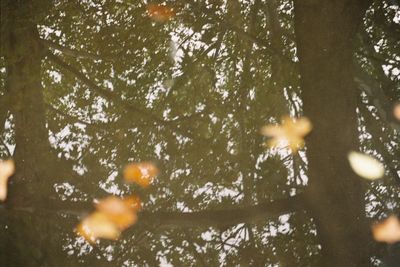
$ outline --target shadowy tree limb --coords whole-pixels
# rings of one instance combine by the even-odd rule
[[[163,225],[182,226],[223,226],[256,221],[281,215],[305,209],[302,195],[297,195],[295,196],[279,200],[264,202],[256,205],[220,210],[209,210],[194,212],[163,212],[159,211],[155,212],[149,212],[145,211],[140,214],[140,220],[144,223],[152,223],[159,222]]]
[[[150,121],[156,125],[159,125],[171,127],[174,130],[185,136],[192,138],[191,134],[180,129],[176,124],[182,121],[187,120],[193,119],[197,117],[202,116],[202,112],[193,114],[188,116],[183,116],[175,119],[169,120],[165,120],[145,110],[129,104],[130,103],[125,102],[117,95],[100,87],[88,78],[80,71],[74,67],[65,62],[57,56],[47,50],[46,56],[47,54],[48,59],[55,63],[60,67],[72,73],[75,77],[81,81],[92,90],[96,93],[105,98],[116,104],[124,106],[128,110],[135,113],[139,114],[141,118]]]
[[[87,52],[69,48],[56,43],[49,40],[44,39],[40,39],[41,44],[45,47],[54,49],[59,51],[65,55],[70,56],[77,58],[86,58],[94,60],[96,60],[113,61],[113,59],[100,56]]]
[[[234,207],[225,209],[207,210],[191,212],[171,211],[144,211],[139,213],[139,224],[158,224],[162,227],[187,227],[210,226],[224,226],[256,221],[274,217],[293,212],[307,210],[303,200],[303,195],[299,194],[288,198],[277,200],[264,202],[254,205],[239,207]],[[39,210],[44,211],[50,214],[69,215],[73,217],[81,217],[93,210],[93,205],[88,202],[57,202],[44,208],[36,206],[16,206],[6,207],[6,204],[0,204],[0,210],[34,213]]]

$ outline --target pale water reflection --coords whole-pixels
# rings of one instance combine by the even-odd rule
[[[399,5],[397,1],[289,1],[285,0],[223,1],[24,1],[6,0],[1,2],[0,158],[14,160],[17,172],[9,179],[7,200],[0,207],[0,266],[289,266],[397,266],[400,243],[389,244],[373,241],[370,228],[374,222],[400,212],[400,172],[399,122],[392,110],[400,100]],[[142,211],[134,211],[137,221],[130,217],[110,225],[115,240],[101,239],[90,243],[73,229],[100,207],[93,204],[112,195],[125,199],[133,195],[140,197]],[[383,178],[372,182],[363,180],[351,170],[346,157],[351,150],[370,154],[385,166]],[[151,162],[160,172],[150,180],[143,180],[134,167],[127,176],[125,167],[132,162]],[[311,124],[297,129],[286,115],[295,118],[307,117]],[[270,144],[290,136],[289,143]],[[265,133],[265,125],[274,125]],[[282,118],[287,119],[277,131]],[[100,218],[108,223],[110,218]]]

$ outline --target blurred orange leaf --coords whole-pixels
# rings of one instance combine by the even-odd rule
[[[127,197],[123,199],[126,205],[135,211],[140,211],[142,207],[141,201],[139,197],[135,195],[134,195]]]
[[[112,222],[116,224],[119,229],[123,230],[136,223],[137,217],[136,213],[137,209],[134,209],[130,202],[124,199],[119,198],[114,196],[110,196],[100,201],[96,206],[97,210],[101,212],[107,216]]]
[[[158,175],[158,169],[153,163],[149,162],[144,162],[140,163],[134,163],[128,164],[125,168],[123,173],[125,181],[128,182],[133,182],[145,188],[149,186],[154,178],[154,177]]]
[[[393,112],[395,118],[399,120],[400,120],[400,104],[396,104],[394,107]]]
[[[6,199],[7,195],[7,190],[8,180],[11,175],[13,175],[13,174],[15,170],[15,166],[13,160],[8,160],[4,161],[0,161],[0,200],[3,201]]]
[[[293,119],[288,116],[282,118],[281,125],[268,125],[261,128],[261,134],[271,138],[267,143],[269,147],[275,147],[280,146],[283,144],[288,144],[292,151],[295,152],[300,148],[304,147],[304,137],[312,130],[312,125],[308,118],[304,117],[297,119]]]
[[[396,216],[392,215],[382,222],[374,225],[372,226],[372,230],[373,236],[376,241],[389,243],[390,244],[400,241],[400,222],[398,218]]]
[[[169,20],[175,16],[175,12],[173,8],[168,6],[157,4],[148,4],[147,7],[147,11],[151,19],[158,22],[165,22]]]
[[[137,212],[141,206],[140,199],[136,196],[132,196],[125,198],[120,198],[115,196],[111,196],[99,201],[96,205],[97,210],[83,220],[76,228],[77,233],[90,242],[95,242],[98,238],[102,238],[115,240],[118,238],[122,231],[136,223],[137,219]]]
[[[94,212],[83,220],[76,228],[77,233],[83,237],[89,242],[94,243],[98,238],[102,238],[116,240],[120,235],[121,231],[115,223],[105,214],[101,212]]]

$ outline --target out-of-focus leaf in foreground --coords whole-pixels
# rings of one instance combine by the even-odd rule
[[[94,243],[98,238],[102,238],[116,240],[120,235],[121,231],[116,224],[114,224],[110,218],[106,214],[99,212],[94,212],[87,217],[77,226],[76,230],[78,234],[85,238],[88,242]]]
[[[400,120],[400,104],[396,104],[394,107],[393,112],[395,118],[399,120]]]
[[[400,241],[400,222],[398,218],[394,215],[392,215],[382,222],[376,224],[372,226],[372,230],[373,236],[376,241],[389,243],[390,244]]]
[[[94,243],[98,238],[102,238],[116,240],[120,236],[121,232],[137,222],[137,212],[141,207],[140,199],[136,196],[132,196],[126,198],[122,198],[111,196],[99,201],[96,205],[97,210],[84,219],[76,228],[77,233],[83,237],[89,242]]]
[[[7,160],[5,161],[0,161],[0,201],[4,201],[6,199],[7,195],[7,190],[8,180],[11,175],[13,175],[15,168],[14,162],[11,160]]]
[[[131,209],[135,211],[140,211],[142,207],[141,201],[139,197],[135,195],[134,195],[127,197],[123,198],[124,204]]]
[[[99,202],[96,206],[97,210],[105,214],[114,224],[118,226],[119,229],[123,230],[134,224],[137,220],[137,216],[136,214],[137,210],[137,205],[131,205],[129,201],[113,196],[111,196],[106,198]]]
[[[149,186],[153,180],[158,174],[158,169],[153,163],[149,162],[142,162],[140,163],[132,163],[127,165],[124,170],[123,174],[125,181],[130,183],[133,182],[145,188]]]
[[[356,174],[366,179],[373,180],[381,178],[384,174],[384,167],[382,163],[381,163],[376,159],[368,155],[359,152],[351,151],[348,155],[348,159],[351,167]]]
[[[165,5],[155,4],[148,4],[147,7],[147,11],[149,15],[150,18],[155,21],[163,23],[166,22],[175,16],[175,12],[173,8]]]
[[[282,118],[281,125],[268,125],[261,128],[261,134],[271,138],[267,143],[270,148],[275,147],[282,146],[287,144],[294,153],[299,149],[304,147],[304,137],[312,130],[312,125],[308,118],[304,117],[297,119],[290,118],[288,115]]]

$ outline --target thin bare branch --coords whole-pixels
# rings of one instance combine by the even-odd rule
[[[91,53],[74,49],[69,48],[45,39],[40,39],[40,41],[45,47],[50,48],[57,50],[65,55],[70,56],[77,58],[86,58],[94,60],[96,60],[113,61],[113,59],[111,58],[99,56]]]
[[[68,71],[87,86],[93,91],[108,100],[109,100],[115,104],[120,105],[130,111],[139,115],[141,119],[144,119],[151,122],[156,125],[167,126],[179,133],[188,137],[193,137],[190,133],[183,131],[176,124],[184,120],[188,120],[202,115],[202,113],[196,113],[188,116],[184,116],[176,118],[172,120],[165,120],[153,114],[146,110],[142,109],[123,101],[119,96],[112,92],[106,90],[102,88],[97,85],[84,74],[79,70],[63,61],[63,60],[49,51],[48,50],[47,55],[48,59],[52,61],[62,68]]]

